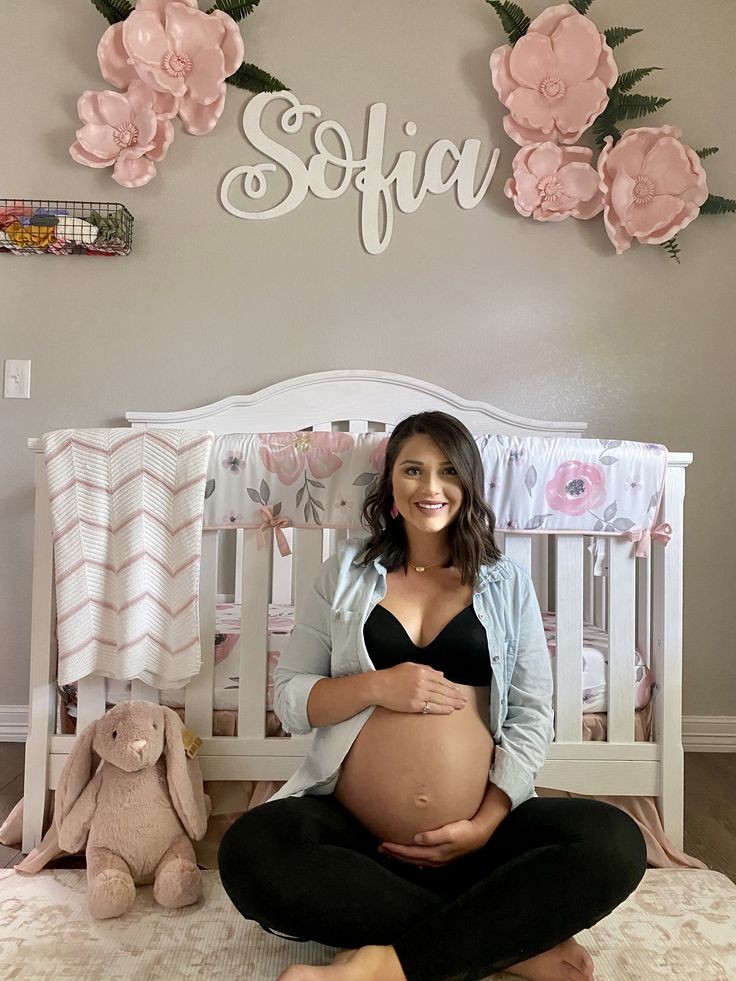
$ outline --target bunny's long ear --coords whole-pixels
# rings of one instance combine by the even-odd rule
[[[78,737],[72,750],[68,757],[61,773],[55,799],[54,822],[59,833],[62,825],[95,772],[99,763],[99,757],[91,749],[96,732],[97,722],[93,720]]]
[[[165,753],[167,765],[167,778],[170,795],[175,809],[188,835],[196,841],[204,836],[207,826],[207,818],[201,771],[196,759],[187,758],[182,733],[183,725],[177,713],[168,707],[162,706],[164,713],[165,735]]]

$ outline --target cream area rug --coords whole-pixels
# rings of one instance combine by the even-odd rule
[[[197,905],[176,911],[164,910],[154,902],[151,887],[139,887],[133,910],[119,919],[96,921],[87,913],[85,870],[49,869],[31,876],[0,869],[0,979],[48,979],[73,978],[77,981],[170,981],[217,978],[248,981],[273,981],[294,961],[328,964],[336,951],[315,943],[297,944],[271,936],[253,922],[243,920],[230,903],[215,871],[203,872],[203,896]],[[576,938],[589,949],[595,961],[597,981],[654,981],[660,979],[691,981],[734,981],[736,977],[736,886],[725,875],[709,870],[652,870],[648,870],[637,891],[610,915]],[[493,974],[494,981],[513,981],[512,974]]]

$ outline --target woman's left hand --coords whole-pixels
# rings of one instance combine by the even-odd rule
[[[439,867],[482,848],[490,837],[479,825],[470,820],[463,820],[450,823],[440,828],[418,834],[413,845],[405,845],[383,842],[377,851],[391,856],[401,861],[419,866]]]

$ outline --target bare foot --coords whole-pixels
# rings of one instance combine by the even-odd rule
[[[520,962],[504,970],[530,981],[594,981],[594,964],[589,952],[571,938],[561,944],[530,959]]]
[[[304,965],[293,965],[280,975],[278,981],[406,981],[406,978],[395,953],[393,947],[368,946],[355,950],[344,950],[337,955],[330,966],[319,967]]]

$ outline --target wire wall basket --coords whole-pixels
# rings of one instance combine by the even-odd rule
[[[113,256],[126,255],[131,253],[133,217],[124,205],[113,202],[91,202],[38,199],[18,199],[0,198],[0,251],[15,254],[39,254],[64,255],[75,254]]]

